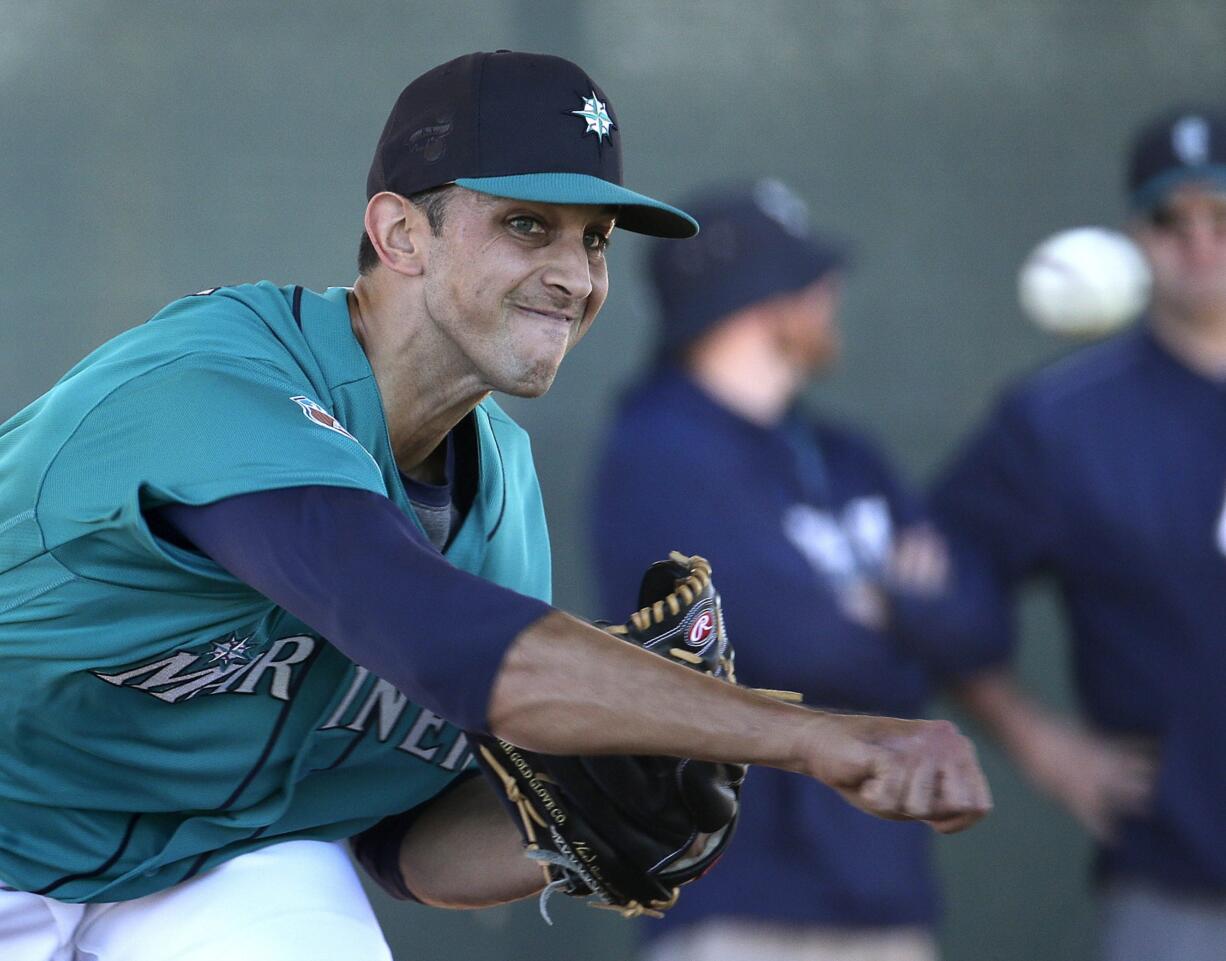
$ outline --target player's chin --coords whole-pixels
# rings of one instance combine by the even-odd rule
[[[528,398],[540,397],[546,393],[554,382],[561,360],[560,356],[556,358],[542,358],[531,364],[527,365],[506,380],[504,384],[496,386],[496,389],[515,397]]]

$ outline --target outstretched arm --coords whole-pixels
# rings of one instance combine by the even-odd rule
[[[454,568],[429,547],[393,503],[370,492],[311,487],[243,495],[200,507],[164,508],[156,518],[247,583],[319,631],[341,651],[426,706],[468,728],[487,731],[530,750],[555,754],[659,754],[771,766],[814,777],[841,792],[849,802],[877,816],[925,820],[941,831],[959,830],[979,820],[992,806],[972,745],[950,723],[828,714],[781,703],[666,661],[566,614]]]
[[[503,659],[489,704],[490,730],[496,735],[531,750],[549,753],[643,753],[687,756],[706,760],[767,765],[812,777],[834,788],[852,805],[879,817],[922,820],[944,833],[960,830],[980,820],[991,808],[990,793],[971,744],[948,722],[833,714],[785,704],[687,669],[628,644],[563,612],[553,612],[520,632]]]

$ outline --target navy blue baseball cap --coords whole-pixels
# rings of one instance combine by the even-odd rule
[[[789,187],[776,179],[764,179],[752,184],[709,189],[691,198],[686,205],[703,223],[703,233],[688,244],[654,244],[649,253],[649,269],[660,310],[659,349],[665,357],[686,346],[720,320],[741,309],[779,295],[796,292],[847,265],[848,251],[843,244],[811,233],[806,203]]]
[[[367,198],[386,190],[406,196],[451,183],[490,195],[540,202],[610,206],[618,207],[617,226],[635,232],[670,238],[690,237],[698,232],[698,223],[685,212],[622,186],[621,127],[609,99],[580,67],[560,57],[501,50],[464,55],[424,73],[405,88],[394,105],[378,143],[367,180]]]
[[[1226,115],[1221,110],[1186,108],[1165,114],[1144,126],[1134,139],[1127,176],[1127,188],[1133,208],[1143,212],[1161,204],[1173,189],[1188,182],[1204,182],[1226,191]]]

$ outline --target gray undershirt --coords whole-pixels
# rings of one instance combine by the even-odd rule
[[[453,500],[449,498],[447,503],[440,505],[426,504],[410,497],[411,505],[430,542],[441,552],[447,544],[453,529],[458,520],[456,507]]]

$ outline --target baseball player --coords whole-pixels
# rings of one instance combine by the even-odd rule
[[[432,905],[472,907],[523,897],[541,888],[541,871],[521,855],[517,831],[484,781],[468,777],[466,728],[545,752],[662,754],[771,765],[822,779],[864,810],[956,831],[980,818],[991,804],[970,745],[948,725],[805,712],[666,661],[550,607],[550,559],[543,512],[526,436],[489,397],[492,390],[539,396],[598,313],[609,287],[604,253],[613,227],[682,238],[698,229],[688,214],[621,186],[620,120],[605,94],[579,67],[561,58],[504,52],[463,56],[421,75],[396,100],[371,164],[358,281],[320,293],[265,283],[221,288],[181,299],[92,353],[0,429],[0,950],[6,961],[387,958],[387,950],[338,840],[351,837],[360,860],[388,891]]]
[[[793,686],[813,705],[911,716],[921,715],[932,675],[976,666],[977,639],[958,630],[962,592],[953,590],[944,542],[926,520],[924,508],[875,445],[856,430],[806,413],[798,397],[816,375],[829,371],[839,355],[838,310],[846,256],[840,244],[812,233],[805,202],[783,183],[770,179],[706,190],[685,206],[703,223],[703,233],[687,244],[653,243],[649,264],[660,315],[655,365],[626,391],[606,442],[593,495],[593,540],[605,612],[620,611],[633,600],[639,570],[669,542],[691,543],[717,570],[740,681],[774,688]],[[937,955],[933,931],[940,900],[926,833],[916,825],[889,825],[855,812],[819,784],[763,769],[746,779],[743,815],[722,866],[696,885],[662,921],[644,926],[649,961],[889,958],[928,961]],[[698,477],[693,484],[659,484],[661,475]]]
[[[1226,943],[1226,766],[1222,762],[1226,715],[1221,689],[1226,671],[1226,358],[1226,115],[1185,109],[1157,119],[1139,131],[1128,171],[1133,233],[1151,265],[1154,283],[1151,310],[1139,326],[1074,354],[1010,389],[954,462],[936,491],[947,524],[987,563],[1000,594],[990,606],[998,623],[999,667],[966,686],[966,702],[992,727],[1035,783],[1066,806],[1098,841],[1096,875],[1102,910],[1102,957],[1107,961],[1220,960]],[[1039,573],[1054,577],[1067,611],[1072,634],[1076,687],[1085,721],[1077,725],[1048,713],[1023,693],[1004,666],[1010,641],[1004,602],[1016,584]]]

